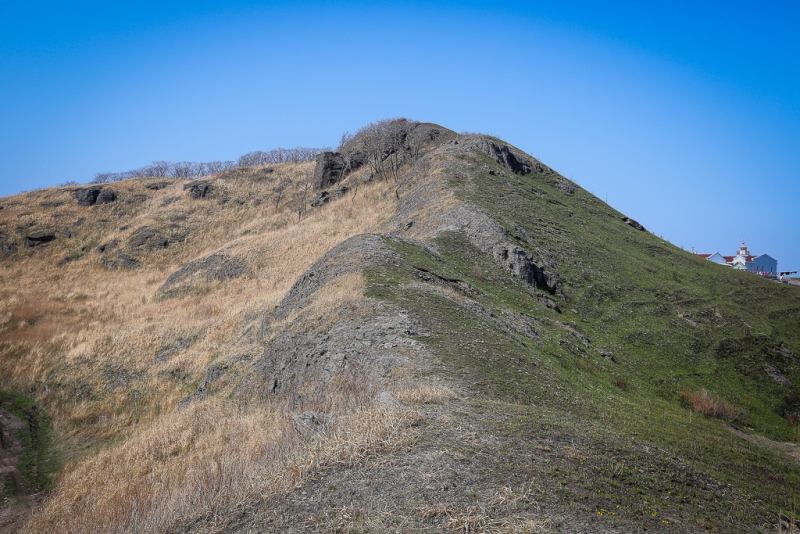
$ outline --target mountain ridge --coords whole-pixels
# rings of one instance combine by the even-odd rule
[[[190,441],[152,463],[153,474],[192,465],[187,458],[225,453],[199,447],[202,438],[183,414],[224,413],[235,424],[269,408],[281,436],[275,466],[315,451],[324,458],[279,490],[253,490],[146,524],[154,531],[264,530],[269,531],[571,531],[758,531],[790,522],[800,469],[792,456],[797,435],[800,294],[797,290],[711,265],[669,244],[532,157],[490,135],[459,135],[437,126],[414,157],[406,139],[418,127],[413,124],[381,158],[341,173],[335,183],[355,192],[310,209],[311,163],[232,170],[208,181],[204,195],[179,191],[175,184],[149,190],[150,180],[118,182],[117,201],[88,208],[99,222],[92,238],[71,226],[72,236],[17,249],[2,265],[7,319],[2,332],[3,386],[28,392],[50,411],[70,462],[51,498],[26,531],[57,521],[67,531],[83,532],[93,513],[63,488],[83,482],[85,500],[108,512],[105,530],[131,528],[132,511],[117,503],[98,506],[110,487],[87,470],[95,453],[111,461],[136,456],[134,429],[140,422],[155,436],[164,418],[181,428]],[[17,266],[63,255],[71,238],[86,244],[50,273],[72,305],[84,301],[74,289],[87,261],[93,277],[120,288],[145,279],[145,292],[120,291],[127,310],[113,306],[117,336],[59,335],[64,346],[37,360],[38,377],[22,378],[18,359],[32,350],[24,339],[65,310],[22,317],[23,292],[8,281],[27,280]],[[373,417],[385,422],[378,439],[347,458],[328,454],[325,443],[348,443],[335,429]],[[26,232],[79,214],[76,207],[58,217],[27,213],[18,201],[0,215]],[[295,436],[289,416],[312,412],[339,420],[309,443]],[[69,203],[68,189],[29,193],[56,211]],[[84,378],[86,391],[53,379],[56,371]],[[77,400],[92,416],[62,408]],[[165,515],[146,499],[147,518]],[[101,430],[113,412],[120,420],[113,429]],[[101,452],[74,452],[87,441]],[[277,190],[284,177],[290,181],[288,196]],[[149,329],[158,332],[155,343],[140,337]],[[184,326],[170,324],[170,315],[187,322]],[[772,442],[741,437],[762,434]],[[376,123],[388,131],[396,121]],[[177,485],[167,497],[180,498]]]

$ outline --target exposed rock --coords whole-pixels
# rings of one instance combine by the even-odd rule
[[[168,245],[168,240],[162,236],[159,231],[146,226],[139,228],[132,233],[129,239],[130,247],[139,248],[146,244],[148,248],[152,249],[157,248],[166,248]]]
[[[363,234],[353,237],[331,249],[295,282],[276,309],[274,315],[277,320],[282,320],[292,311],[298,311],[306,306],[311,295],[327,283],[340,275],[366,268],[371,264],[380,264],[384,262],[390,262],[394,263],[399,259],[395,252],[385,244],[382,237],[374,234]]]
[[[190,190],[190,197],[194,199],[207,198],[212,193],[213,187],[208,182],[204,181],[193,181],[182,186],[184,190]]]
[[[373,181],[373,174],[371,173],[366,173],[362,178],[362,183],[368,183]]]
[[[786,387],[791,388],[793,384],[791,381],[782,374],[775,368],[765,363],[765,370],[767,374],[771,377],[779,384]]]
[[[505,243],[496,245],[491,250],[493,258],[504,266],[506,270],[522,279],[527,284],[537,288],[544,289],[550,293],[556,295],[561,295],[560,284],[557,277],[543,268],[534,263],[532,255],[519,247]]]
[[[26,237],[25,245],[28,247],[33,247],[38,246],[51,241],[55,240],[55,234],[51,232],[38,232],[30,234]]]
[[[598,348],[597,351],[598,354],[603,357],[614,363],[617,363],[617,361],[612,353]]]
[[[133,269],[138,267],[139,263],[136,259],[121,252],[117,252],[117,264],[122,267],[126,269]]]
[[[342,185],[339,185],[335,188],[334,193],[334,199],[336,199],[340,198],[345,195],[346,195],[350,188],[346,186]]]
[[[247,262],[242,258],[219,253],[192,261],[171,274],[159,289],[161,299],[175,298],[188,289],[184,287],[177,287],[194,275],[198,273],[204,274],[207,281],[224,281],[238,278],[247,272]]]
[[[516,174],[523,175],[529,174],[532,170],[532,162],[525,155],[518,151],[511,148],[507,145],[495,142],[488,139],[482,139],[477,143],[478,148],[490,156],[501,165],[509,169]]]
[[[94,205],[101,191],[100,187],[91,187],[87,188],[83,188],[74,190],[74,195],[79,205],[84,206],[90,206]]]
[[[17,251],[17,246],[13,243],[3,243],[2,246],[2,251],[4,255],[9,256],[13,254]]]
[[[95,203],[99,205],[109,203],[116,201],[117,197],[115,191],[108,189],[103,190],[97,195]]]
[[[313,179],[313,188],[317,191],[330,187],[341,179],[345,166],[345,162],[341,154],[337,152],[326,151],[321,153],[317,156]]]
[[[629,225],[636,229],[643,231],[646,231],[645,227],[633,219],[632,219],[628,217],[622,217],[623,222],[624,222]]]
[[[323,412],[307,411],[301,414],[296,414],[292,416],[292,422],[296,431],[301,438],[306,441],[311,441],[326,431],[335,420],[333,417]]]
[[[318,193],[316,197],[311,201],[310,205],[313,207],[319,207],[325,204],[330,201],[330,195],[327,191],[323,191]]]
[[[144,187],[149,190],[159,190],[164,189],[170,185],[171,185],[170,182],[165,181],[161,181],[159,182],[153,182],[145,184]]]
[[[99,245],[95,250],[99,253],[102,253],[108,250],[112,250],[117,247],[119,243],[117,240],[114,240],[108,243]]]

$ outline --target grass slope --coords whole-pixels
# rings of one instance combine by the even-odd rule
[[[712,264],[623,222],[622,214],[547,169],[524,176],[511,175],[483,154],[471,153],[449,169],[449,182],[461,199],[479,205],[495,217],[519,246],[549,259],[565,285],[560,314],[539,304],[521,281],[507,274],[457,230],[436,237],[439,255],[408,242],[388,241],[407,260],[406,268],[371,272],[369,295],[391,300],[415,311],[434,333],[428,341],[454,371],[507,405],[514,417],[498,416],[498,429],[533,444],[553,434],[553,423],[584,445],[586,459],[558,468],[564,484],[589,484],[608,499],[600,509],[613,510],[618,503],[655,516],[678,507],[685,518],[726,531],[745,531],[774,522],[779,513],[795,514],[800,498],[799,447],[783,448],[773,441],[749,439],[752,433],[783,442],[798,442],[798,395],[800,384],[800,290]],[[464,300],[475,300],[501,318],[505,310],[529,316],[540,339],[533,340],[471,313]],[[419,267],[445,280],[460,280],[448,293],[420,289]],[[663,452],[640,456],[641,446]],[[691,408],[721,417],[706,417]]]

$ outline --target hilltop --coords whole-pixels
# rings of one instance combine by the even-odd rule
[[[0,363],[6,514],[41,489],[47,498],[21,531],[104,532],[328,532],[640,532],[759,532],[792,530],[800,488],[800,289],[721,267],[673,246],[528,154],[493,136],[457,134],[440,126],[399,120],[371,124],[313,162],[241,166],[196,181],[142,177],[93,186],[64,186],[0,199],[0,312]]]

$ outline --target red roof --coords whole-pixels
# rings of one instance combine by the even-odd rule
[[[707,258],[713,255],[711,254],[698,254],[700,253],[696,254],[697,255],[704,258]]]

